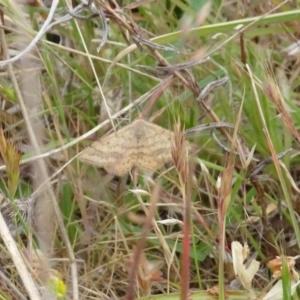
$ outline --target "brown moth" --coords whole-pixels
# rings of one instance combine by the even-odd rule
[[[95,166],[104,168],[109,173],[119,176],[121,176],[125,174],[135,167],[143,171],[154,171],[160,168],[172,160],[172,148],[174,144],[174,133],[154,124],[141,119],[137,119],[132,123],[115,132],[96,141],[89,147],[83,150],[79,156],[79,159],[84,162]]]

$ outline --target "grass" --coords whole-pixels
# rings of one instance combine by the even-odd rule
[[[251,2],[163,0],[165,1],[134,3],[123,1],[124,15],[118,14],[107,2],[98,1],[110,16],[107,41],[98,54],[97,50],[105,33],[100,16],[86,20],[74,19],[55,25],[48,33],[42,35],[33,51],[16,62],[3,66],[0,75],[1,104],[0,119],[3,131],[0,136],[0,190],[5,201],[35,197],[33,226],[12,206],[15,217],[10,222],[29,227],[12,237],[0,218],[1,252],[0,299],[22,299],[20,295],[41,300],[40,291],[53,293],[57,299],[216,299],[248,299],[250,291],[237,284],[238,292],[230,289],[236,282],[232,261],[231,242],[249,243],[250,258],[260,261],[260,269],[251,283],[256,295],[267,292],[275,283],[267,266],[276,256],[298,257],[300,241],[299,220],[298,158],[300,118],[299,105],[299,53],[291,54],[284,50],[298,39],[299,2],[295,1]],[[176,141],[173,151],[173,163],[150,174],[132,172],[124,177],[114,177],[104,170],[81,163],[75,156],[93,141],[127,125],[140,116],[175,133]],[[11,1],[0,0],[4,22],[1,27],[2,61],[19,53],[28,45],[44,23],[50,11],[38,2],[31,6],[21,7]],[[299,264],[289,265],[289,259],[282,259],[283,299],[290,299],[295,277],[289,278]],[[185,156],[182,130],[195,128],[194,133],[185,137],[196,149],[196,155]],[[66,15],[67,2],[60,2],[54,13],[56,20]],[[189,63],[210,56],[209,60],[190,68]],[[203,130],[213,122],[215,130]],[[82,15],[90,15],[88,8]],[[143,34],[134,24],[145,30]],[[223,122],[232,126],[219,126]]]

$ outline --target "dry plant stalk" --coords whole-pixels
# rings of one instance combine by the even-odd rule
[[[98,140],[89,147],[83,150],[83,152],[78,156],[81,161],[94,165],[98,167],[103,167],[107,172],[118,176],[122,176],[134,168],[144,171],[155,171],[163,166],[172,160],[172,148],[175,138],[174,133],[161,127],[141,119],[138,119],[131,124],[126,126],[118,131],[112,134]]]
[[[278,110],[286,127],[288,128],[290,132],[297,141],[300,142],[300,135],[296,127],[295,126],[288,110],[288,108],[280,91],[279,88],[274,79],[271,75],[267,75],[267,83],[262,85],[262,90],[267,97],[272,101]]]
[[[154,219],[160,194],[160,186],[156,185],[153,190],[151,198],[149,211],[147,211],[147,219],[143,226],[141,237],[137,245],[134,249],[132,259],[132,263],[128,271],[129,275],[129,280],[127,290],[127,294],[126,296],[127,300],[135,300],[135,295],[134,290],[137,277],[138,273],[140,270],[140,260],[143,254],[143,249],[145,248],[146,242],[147,237],[151,229]]]
[[[172,149],[172,155],[176,170],[177,170],[179,177],[181,194],[182,194],[184,205],[184,210],[183,217],[184,221],[183,238],[183,254],[182,261],[181,280],[182,284],[181,291],[181,299],[185,300],[189,299],[190,273],[190,246],[191,224],[191,202],[192,184],[193,168],[190,168],[188,161],[188,150],[189,146],[185,140],[184,132],[180,130],[180,122],[178,121],[174,129],[174,143]]]
[[[16,243],[12,237],[10,233],[6,223],[3,217],[2,213],[0,213],[0,235],[7,249],[11,256],[13,262],[18,272],[26,290],[30,298],[34,300],[39,300],[40,298],[38,291],[34,282],[26,266],[22,257],[21,256]],[[1,43],[3,54],[5,58],[9,58],[8,52],[8,48],[5,37],[4,33],[4,29],[0,29],[0,35]],[[12,65],[8,65],[8,71],[15,88],[17,85],[17,81],[15,75],[13,71]],[[4,25],[2,17],[1,21],[1,25]],[[18,92],[20,90],[16,89]]]
[[[141,291],[143,296],[146,296],[150,295],[151,289],[155,282],[156,283],[164,282],[165,280],[162,276],[164,275],[163,274],[160,270],[163,264],[161,261],[155,262],[157,263],[151,263],[147,258],[143,251],[140,256],[139,263],[138,265],[136,274],[137,278],[137,283]],[[127,266],[128,272],[130,272],[132,261],[128,261]],[[133,252],[134,254],[136,250],[137,252],[135,245],[133,248]]]
[[[190,146],[185,140],[185,136],[183,131],[181,131],[180,126],[180,122],[179,122],[175,125],[174,130],[174,138],[172,148],[172,156],[174,163],[176,169],[179,175],[180,181],[181,181],[181,185],[185,185],[187,181],[188,171],[188,151],[191,147]]]

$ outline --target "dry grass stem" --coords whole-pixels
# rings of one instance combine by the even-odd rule
[[[6,66],[0,73],[0,294],[3,299],[57,299],[61,300],[102,299],[202,299],[275,300],[291,298],[300,282],[298,273],[300,244],[299,161],[300,95],[298,51],[285,51],[298,40],[300,10],[293,1],[285,0],[278,5],[269,1],[233,1],[228,5],[214,1],[137,1],[128,5],[116,0],[92,0],[75,3],[53,0],[0,0],[1,39],[0,66]]]

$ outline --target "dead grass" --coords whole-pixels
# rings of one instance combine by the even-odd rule
[[[298,170],[300,114],[299,105],[299,54],[297,49],[299,9],[297,3],[286,1],[277,7],[270,1],[265,3],[233,1],[200,5],[201,1],[190,1],[190,6],[181,1],[161,1],[123,2],[123,10],[112,1],[94,1],[95,7],[80,6],[68,15],[66,3],[59,3],[55,9],[47,9],[38,1],[22,7],[19,2],[2,1],[1,30],[2,41],[0,83],[1,96],[0,117],[2,128],[0,139],[0,187],[5,203],[0,206],[4,219],[8,222],[7,216],[14,216],[8,229],[0,228],[1,242],[0,299],[21,299],[22,295],[35,299],[157,299],[163,298],[173,299],[247,299],[250,290],[243,292],[243,280],[236,280],[232,262],[231,243],[237,241],[249,243],[250,258],[260,262],[259,270],[250,283],[257,295],[270,289],[274,283],[266,265],[277,256],[298,257],[300,244]],[[135,170],[121,177],[114,177],[109,171],[83,164],[77,158],[78,153],[96,139],[122,128],[140,116],[174,133],[171,163],[149,174]],[[30,43],[52,12],[57,23],[49,28],[46,35],[41,33],[36,46],[18,60],[5,64],[5,59],[14,59]],[[280,263],[284,285],[288,287],[290,271],[295,281],[298,263],[289,257],[293,264],[285,269],[285,262]],[[27,200],[34,212],[34,220],[26,219],[19,201],[7,209],[15,199]],[[291,288],[283,288],[284,299],[291,299]],[[187,155],[186,138],[194,150]],[[68,22],[60,22],[63,16],[70,16]],[[27,227],[19,232],[11,229]]]

